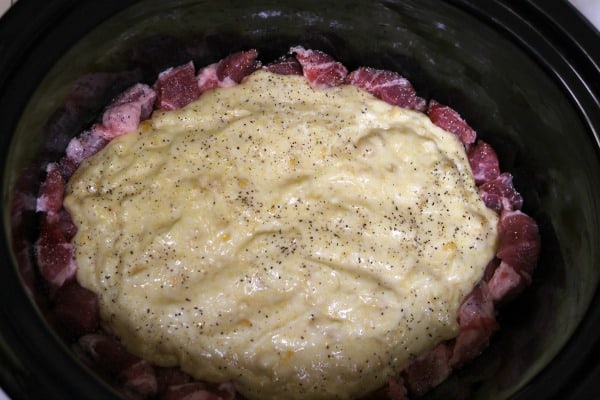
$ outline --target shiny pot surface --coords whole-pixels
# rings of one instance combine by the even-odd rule
[[[600,309],[597,291],[600,274],[600,108],[600,56],[595,48],[600,36],[563,2],[445,1],[252,1],[230,0],[214,1],[20,1],[0,22],[0,96],[3,179],[3,223],[0,318],[1,384],[13,398],[107,398],[116,394],[78,363],[45,319],[45,300],[30,270],[30,246],[37,231],[35,212],[13,213],[17,195],[25,193],[26,203],[36,195],[42,164],[59,156],[68,140],[83,127],[74,124],[57,133],[46,128],[65,103],[66,92],[73,81],[87,72],[117,72],[129,68],[123,56],[134,44],[160,33],[186,39],[202,33],[211,39],[197,62],[208,64],[236,50],[255,47],[266,60],[285,53],[291,45],[301,44],[326,51],[350,67],[365,65],[398,71],[408,78],[423,97],[437,99],[452,106],[498,151],[502,168],[514,174],[516,187],[525,197],[526,212],[537,220],[542,237],[542,253],[532,286],[522,296],[502,309],[498,320],[502,328],[484,355],[427,396],[431,398],[543,398],[577,396],[577,388],[583,396],[591,360],[598,356],[597,333],[600,326]]]

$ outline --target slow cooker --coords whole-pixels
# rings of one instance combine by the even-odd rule
[[[118,398],[116,392],[77,360],[47,314],[44,294],[37,283],[30,247],[37,231],[34,204],[43,164],[62,152],[70,138],[95,116],[93,108],[83,120],[57,126],[69,86],[79,77],[91,72],[116,73],[130,69],[126,55],[138,43],[155,38],[190,38],[200,34],[205,43],[198,60],[208,63],[239,49],[255,47],[268,57],[285,53],[289,46],[300,43],[324,50],[350,66],[367,65],[398,71],[407,77],[424,97],[440,99],[460,112],[487,142],[494,144],[504,169],[515,175],[515,186],[525,196],[526,211],[537,220],[542,238],[542,252],[532,285],[517,299],[503,307],[499,316],[500,330],[485,353],[432,392],[425,398],[530,399],[586,399],[600,396],[596,383],[600,376],[600,185],[600,34],[566,1],[528,0],[519,1],[433,0],[354,0],[343,2],[324,0],[132,1],[20,0],[0,21],[0,143],[3,177],[3,200],[0,282],[0,385],[12,399]],[[166,52],[164,64],[177,59],[177,54]],[[143,71],[145,79],[155,71]],[[22,207],[15,212],[17,200]]]

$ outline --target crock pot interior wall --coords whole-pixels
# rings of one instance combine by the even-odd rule
[[[65,138],[43,137],[44,124],[63,103],[70,84],[86,72],[124,70],[123,51],[143,39],[159,33],[185,38],[209,33],[215,40],[202,61],[213,62],[235,50],[256,46],[263,61],[269,61],[286,52],[291,45],[302,44],[328,52],[351,68],[366,65],[399,71],[413,83],[420,95],[446,103],[457,109],[478,132],[479,136],[495,146],[503,163],[502,168],[514,174],[517,187],[525,196],[526,211],[537,219],[542,235],[543,251],[532,287],[520,298],[503,309],[500,318],[502,329],[485,355],[431,394],[432,398],[468,393],[477,398],[502,398],[514,393],[546,365],[567,341],[585,312],[599,281],[598,249],[593,247],[600,237],[598,210],[600,193],[593,185],[599,183],[598,156],[585,125],[565,92],[539,64],[508,38],[463,10],[439,1],[351,1],[347,2],[309,1],[188,1],[166,2],[150,0],[140,2],[108,20],[77,42],[47,73],[25,110],[14,135],[4,172],[4,199],[11,199],[12,189],[24,171],[40,162],[44,152],[64,150]],[[4,219],[10,221],[9,202],[5,202]]]

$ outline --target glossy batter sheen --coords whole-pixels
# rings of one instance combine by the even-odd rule
[[[340,399],[357,397],[380,387],[399,372],[408,359],[457,334],[457,311],[462,298],[469,293],[497,249],[496,215],[486,208],[478,195],[464,149],[454,136],[433,125],[425,115],[389,105],[352,86],[313,90],[302,76],[282,76],[259,70],[237,86],[208,92],[182,110],[165,113],[157,112],[136,131],[113,140],[105,149],[85,162],[70,181],[65,202],[79,229],[75,238],[79,283],[99,294],[102,315],[130,351],[162,366],[178,365],[201,380],[232,381],[241,393],[252,399]]]

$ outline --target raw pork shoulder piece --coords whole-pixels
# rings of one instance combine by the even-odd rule
[[[70,178],[82,161],[95,154],[100,150],[105,147],[109,140],[105,139],[103,131],[98,124],[91,127],[91,129],[83,132],[77,137],[71,139],[68,145],[64,156],[61,158],[60,163],[62,173],[65,179]]]
[[[64,180],[70,178],[81,162],[99,151],[113,138],[138,128],[140,121],[149,118],[153,111],[156,98],[156,92],[146,84],[135,84],[119,95],[105,108],[101,118],[101,123],[96,123],[76,137],[70,140],[64,155],[59,163]]]
[[[260,64],[257,60],[258,54],[256,50],[251,50],[238,52],[230,55],[218,62],[207,66],[200,70],[197,76],[197,82],[200,92],[222,87],[230,87],[241,82],[245,77],[259,68]]]
[[[406,386],[410,392],[418,396],[422,395],[441,383],[452,373],[452,368],[450,365],[450,358],[452,355],[452,351],[445,343],[441,343],[432,350],[419,356],[408,364],[405,368],[402,375]]]
[[[528,286],[531,282],[531,276],[525,272],[516,270],[511,266],[505,262],[501,262],[488,282],[488,286],[493,300],[496,303],[502,303],[512,299]]]
[[[180,66],[167,69],[159,74],[158,79],[155,85],[155,89],[157,94],[157,100],[158,108],[165,110],[172,110],[179,109],[197,99],[201,93],[196,80],[194,63],[191,61]]]
[[[541,246],[541,241],[537,225],[532,218],[520,211],[502,211],[498,225],[500,243],[497,257],[501,262],[494,272],[488,283],[491,295],[495,303],[502,303],[510,300],[520,293],[531,283],[533,271],[537,262]]]
[[[77,269],[74,253],[74,246],[70,242],[70,238],[66,236],[61,224],[53,218],[43,218],[39,237],[34,245],[34,250],[40,273],[47,283],[54,289],[61,287],[65,283],[74,279]]]
[[[49,163],[46,168],[46,178],[41,184],[36,204],[36,212],[44,212],[48,214],[48,218],[53,218],[58,214],[62,207],[65,185],[59,165],[56,163]]]
[[[499,327],[496,321],[493,301],[486,282],[480,282],[464,300],[459,310],[458,322],[461,330],[455,340],[452,351],[452,356],[449,361],[450,365],[454,368],[459,367],[478,356],[489,344],[490,337]]]
[[[476,138],[476,133],[461,117],[458,112],[453,109],[434,100],[430,100],[427,110],[427,114],[433,123],[445,130],[455,134],[461,142],[467,145],[474,143]]]
[[[167,389],[161,398],[163,400],[231,400],[235,398],[235,395],[227,392],[208,388],[205,384],[196,381],[184,384],[171,386]]]
[[[337,86],[345,82],[348,71],[344,65],[327,54],[317,50],[308,50],[300,46],[290,48],[290,53],[294,55],[302,67],[303,74],[307,80],[313,87],[320,88],[325,88]]]
[[[216,74],[220,81],[227,79],[231,79],[234,83],[240,83],[243,79],[245,77],[256,70],[261,64],[257,62],[258,52],[255,49],[239,52],[226,57],[218,63]]]
[[[485,182],[493,180],[500,175],[500,171],[499,162],[495,150],[487,143],[482,140],[478,140],[477,143],[469,147],[467,152],[469,161],[474,177],[476,184],[480,185]]]
[[[148,396],[152,396],[156,394],[157,390],[157,381],[155,372],[153,366],[148,362],[130,354],[119,341],[105,334],[92,333],[83,336],[78,340],[78,345],[82,353],[87,357],[87,361],[96,369],[103,373],[108,373],[117,374],[124,383],[127,389],[132,390],[139,395]]]
[[[523,199],[519,192],[513,187],[513,176],[509,173],[505,172],[490,180],[483,183],[479,186],[479,193],[486,206],[498,213],[502,212],[504,210],[512,211],[521,209],[523,203]]]
[[[394,72],[366,67],[362,67],[348,74],[346,82],[363,89],[386,102],[390,104],[409,109],[424,111],[427,103],[426,100],[418,96],[415,90],[410,82],[399,74]]]
[[[524,213],[518,210],[516,211],[506,211],[502,212],[498,225],[498,229],[500,238],[500,246],[497,253],[497,257],[514,268],[516,271],[532,274],[537,262],[540,250],[540,238],[537,225],[533,219]]]
[[[288,56],[276,62],[264,66],[264,69],[274,73],[285,75],[302,75],[303,73],[302,66],[295,57]]]
[[[148,118],[152,113],[156,96],[156,92],[146,84],[136,84],[117,97],[106,109],[102,117],[102,133],[105,139],[110,139],[128,132],[134,131],[139,125],[140,121]]]
[[[100,320],[98,298],[96,294],[82,287],[75,281],[62,286],[57,292],[54,299],[54,311],[61,322],[71,333],[77,337],[94,332],[99,328]]]

